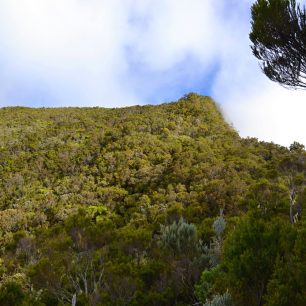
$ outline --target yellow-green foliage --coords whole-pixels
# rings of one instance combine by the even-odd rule
[[[268,234],[268,224],[284,224],[298,228],[303,224],[302,210],[306,195],[305,188],[306,157],[302,146],[296,143],[289,149],[270,143],[264,143],[252,138],[241,139],[235,130],[225,122],[217,105],[208,97],[190,94],[176,102],[155,106],[149,105],[115,109],[93,108],[33,109],[20,107],[0,109],[0,301],[13,301],[29,305],[71,305],[74,294],[79,305],[192,305],[205,296],[200,283],[195,296],[193,287],[200,279],[202,270],[211,271],[212,257],[218,241],[217,268],[222,278],[211,284],[210,301],[231,294],[237,304],[258,292],[252,286],[246,290],[247,284],[232,285],[240,275],[233,265],[236,260],[247,265],[249,271],[256,269],[256,260],[248,262],[240,261],[230,253],[244,254],[237,243],[241,228],[254,229],[240,223],[246,214],[255,214]],[[283,285],[283,273],[275,261],[294,262],[296,268],[305,263],[290,258],[305,251],[301,246],[293,248],[295,237],[293,232],[292,242],[286,247],[274,243],[273,253],[266,249],[269,239],[258,254],[264,254],[259,262],[267,265],[262,283],[261,298],[276,303],[278,297],[272,296],[273,290]],[[174,228],[180,222],[194,234],[185,237],[179,250],[163,246],[161,229]],[[227,225],[224,235],[216,237],[212,227],[221,210]],[[242,235],[245,240],[243,246],[252,250],[252,233]],[[286,244],[287,236],[275,233],[275,237]],[[290,215],[295,218],[296,225],[290,225]],[[16,280],[16,275],[23,275],[22,282]],[[225,248],[226,261],[222,261],[224,244]],[[302,245],[304,235],[297,240]],[[253,278],[244,274],[245,281]],[[296,281],[292,275],[291,284]]]

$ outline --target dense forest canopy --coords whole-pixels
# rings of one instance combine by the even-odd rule
[[[295,143],[288,148],[250,138],[242,139],[232,127],[224,121],[221,111],[209,97],[190,94],[176,102],[153,106],[138,106],[116,109],[92,108],[34,109],[20,107],[0,109],[0,305],[251,305],[306,305],[306,238],[304,205],[306,197],[306,156],[303,145]]]

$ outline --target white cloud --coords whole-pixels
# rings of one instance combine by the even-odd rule
[[[262,72],[256,59],[251,53],[249,45],[248,33],[250,32],[250,23],[248,19],[241,23],[241,11],[237,10],[226,22],[227,33],[230,33],[230,39],[226,44],[228,47],[222,55],[220,59],[220,70],[213,86],[213,96],[221,105],[227,118],[244,137],[250,136],[259,138],[260,140],[271,141],[287,146],[296,141],[306,144],[306,122],[303,118],[306,113],[306,92],[290,90],[284,88],[268,79]],[[248,6],[240,8],[245,10]]]
[[[11,81],[12,86],[31,79],[34,83],[46,85],[56,99],[55,103],[70,104],[94,105],[110,99],[118,103],[127,104],[132,103],[135,98],[131,92],[125,88],[124,83],[118,82],[127,67],[124,58],[124,47],[129,34],[126,28],[128,14],[125,7],[121,5],[123,1],[89,1],[67,0],[8,0],[0,2],[0,9],[1,15],[0,26],[2,30],[0,36],[5,45],[1,52],[1,59],[7,63],[6,72]]]
[[[46,102],[53,105],[94,105],[115,106],[141,103],[147,99],[148,92],[157,91],[162,84],[180,83],[175,68],[189,58],[194,58],[204,71],[210,66],[212,61],[218,54],[218,43],[215,39],[217,33],[220,29],[215,18],[213,1],[196,0],[111,0],[1,0],[0,5],[0,37],[2,44],[0,54],[0,62],[5,63],[2,67],[2,72],[8,84],[0,89],[0,103],[3,105],[16,103],[42,105]],[[142,83],[144,73],[155,78],[148,85]],[[182,75],[184,71],[190,76],[193,69],[191,65],[187,68],[180,68]],[[35,91],[42,90],[40,98],[47,96],[40,104]],[[139,68],[144,72],[138,75],[133,72]],[[163,80],[162,76],[167,76],[168,80]],[[139,83],[142,87],[139,94]]]
[[[303,118],[306,110],[306,93],[288,91],[272,83],[261,73],[256,60],[252,55],[249,47],[250,13],[251,0],[88,0],[0,0],[0,105],[57,106],[71,105],[84,106],[100,105],[105,107],[141,104],[156,98],[157,103],[169,98],[176,99],[184,87],[206,94],[209,89],[213,96],[222,106],[227,116],[243,136],[252,136],[287,145],[296,140],[306,144],[306,137],[303,132],[306,128]],[[204,80],[206,70],[212,79],[212,85],[203,84],[199,88],[199,78]],[[219,68],[212,76],[211,67]]]
[[[142,63],[149,66],[153,70],[164,70],[169,69],[183,60],[186,55],[195,56],[204,66],[209,65],[212,59],[217,56],[219,43],[216,39],[220,30],[220,26],[215,17],[215,7],[213,1],[191,0],[176,0],[158,1],[144,1],[147,5],[144,10],[142,6],[142,16],[145,20],[145,28],[135,28],[136,35],[133,44],[135,53],[139,56]]]
[[[305,106],[306,97],[305,93],[296,91],[290,92],[276,85],[265,89],[263,88],[255,95],[243,101],[241,95],[239,103],[233,103],[229,110],[235,124],[240,131],[242,136],[246,136],[251,135],[256,136],[263,140],[289,145],[294,141],[298,141],[305,144],[306,143],[305,130],[305,122],[306,104]]]

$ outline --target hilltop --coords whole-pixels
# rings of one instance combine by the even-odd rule
[[[40,109],[18,108],[4,108],[0,110],[0,156],[1,160],[0,205],[4,221],[6,212],[15,215],[15,225],[11,218],[11,224],[6,224],[6,229],[26,229],[46,222],[53,223],[65,219],[67,215],[77,211],[79,207],[104,204],[109,206],[111,202],[123,203],[132,201],[137,202],[144,195],[149,196],[154,203],[153,195],[167,193],[169,188],[174,189],[179,185],[189,198],[194,190],[200,189],[206,178],[219,178],[224,164],[224,159],[234,154],[231,150],[238,150],[239,136],[223,119],[219,110],[210,98],[191,95],[178,102],[153,106],[139,106],[117,109],[91,108]],[[205,198],[200,199],[198,193],[195,200],[198,204],[205,202]],[[210,207],[216,212],[221,204],[217,206],[211,203]],[[19,220],[17,215],[22,212]]]
[[[1,251],[0,280],[0,305],[12,295],[16,305],[55,305],[70,304],[75,294],[79,305],[187,305],[228,291],[240,306],[246,301],[241,288],[250,281],[245,277],[237,291],[231,283],[235,278],[232,274],[213,286],[210,295],[204,295],[201,285],[195,291],[195,284],[200,282],[201,272],[220,265],[222,253],[228,265],[222,272],[231,271],[229,249],[229,243],[245,220],[254,216],[265,225],[276,219],[288,226],[292,223],[302,224],[302,208],[305,197],[305,182],[306,156],[302,146],[295,142],[289,149],[272,143],[259,142],[256,138],[242,139],[234,129],[225,121],[219,108],[211,98],[190,93],[177,102],[115,109],[97,108],[51,108],[35,109],[19,107],[0,108],[0,231]],[[269,282],[275,270],[264,269],[268,275],[257,281],[265,284],[261,295],[266,294]],[[251,306],[258,295],[256,283],[247,294]],[[228,225],[219,233],[213,225],[217,221]],[[269,262],[274,263],[283,250],[276,250]],[[290,201],[294,190],[294,206]]]

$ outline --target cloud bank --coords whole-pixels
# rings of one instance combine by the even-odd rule
[[[286,145],[296,140],[306,144],[306,121],[303,123],[303,116],[306,112],[306,93],[288,91],[273,83],[263,76],[256,60],[252,55],[249,46],[248,34],[250,30],[250,0],[112,0],[2,0],[0,6],[0,106],[16,105],[35,106],[95,106],[114,107],[150,103],[158,103],[175,100],[190,91],[212,96],[222,107],[226,116],[243,136],[250,136]]]

